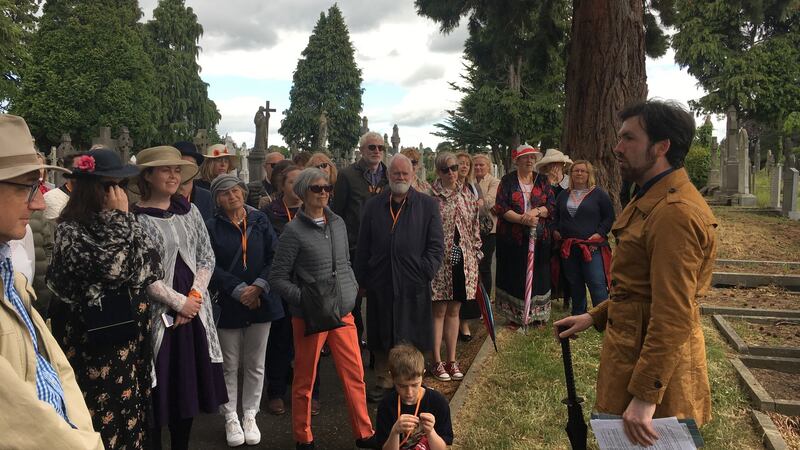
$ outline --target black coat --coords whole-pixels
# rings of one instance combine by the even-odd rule
[[[442,221],[437,200],[411,188],[392,233],[393,222],[390,212],[390,190],[386,191],[367,201],[364,205],[355,262],[355,274],[360,286],[367,289],[367,321],[368,345],[371,350],[387,351],[394,345],[403,341],[410,342],[422,351],[432,350],[432,302],[431,281],[442,263],[444,248]]]
[[[243,268],[242,257],[238,251],[242,246],[241,233],[222,211],[206,222],[216,259],[216,264],[209,288],[219,291],[219,303],[221,310],[218,328],[242,328],[254,323],[262,323],[280,319],[285,315],[279,296],[271,291],[267,282],[277,242],[277,238],[266,215],[260,211],[247,207],[247,226],[249,233],[247,240],[247,269]],[[261,306],[252,311],[233,297],[234,290],[242,283],[247,285],[260,284],[268,288],[261,296]],[[232,261],[238,252],[237,262]]]
[[[334,193],[330,207],[338,215],[343,218],[347,229],[348,239],[351,252],[355,250],[358,240],[359,230],[362,214],[362,208],[367,200],[388,189],[387,168],[382,162],[380,164],[384,173],[377,185],[371,185],[364,176],[367,169],[366,163],[361,159],[339,172],[335,186]]]
[[[193,186],[191,197],[191,201],[198,209],[204,221],[207,221],[213,217],[214,211],[214,203],[211,197],[211,193],[208,190],[198,186]]]

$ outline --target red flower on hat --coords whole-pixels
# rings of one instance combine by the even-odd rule
[[[218,149],[214,149],[212,153],[214,157],[222,155],[220,154],[225,154],[225,155],[229,154],[227,147],[225,147],[222,152]]]
[[[95,169],[95,159],[91,156],[87,155],[83,155],[75,160],[74,164],[74,168],[78,169],[85,172],[93,172]]]

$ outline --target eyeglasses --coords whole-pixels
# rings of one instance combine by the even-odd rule
[[[27,204],[30,205],[34,198],[37,192],[44,183],[42,179],[37,179],[33,184],[29,184],[0,180],[0,183],[19,187],[20,188],[25,188],[29,189],[27,200]]]
[[[382,145],[369,144],[367,147],[370,151],[374,151],[378,150],[382,152],[383,150],[384,152],[385,147]]]
[[[326,169],[329,167],[329,163],[325,162],[324,162],[317,165],[315,167],[321,170]]]
[[[441,167],[438,169],[442,174],[446,174],[450,172],[454,172],[457,173],[459,169],[459,164],[455,164],[447,167]]]
[[[579,169],[574,169],[570,172],[575,173],[588,173],[588,171],[587,170]]]
[[[331,185],[311,185],[307,188],[312,192],[318,194],[322,193],[323,191],[327,193],[331,193],[333,190],[335,188]]]
[[[416,164],[417,166],[419,161],[417,160],[411,160],[412,165],[416,166]]]
[[[128,185],[128,179],[124,179],[118,182],[114,181],[105,181],[101,183],[105,191],[109,191],[110,188],[115,186],[120,188],[122,189],[126,189]]]

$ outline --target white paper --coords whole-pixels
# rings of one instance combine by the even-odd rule
[[[610,419],[606,420],[598,419],[591,420],[591,426],[601,450],[626,450],[630,449],[667,450],[695,450],[696,448],[687,426],[678,422],[676,417],[653,419],[652,424],[659,437],[654,446],[646,447],[632,444],[625,434],[622,419]]]

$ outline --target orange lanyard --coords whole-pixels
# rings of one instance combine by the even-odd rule
[[[425,393],[425,389],[420,386],[418,394],[418,398],[414,414],[414,417],[418,415],[421,402],[422,398]],[[397,415],[398,421],[401,413],[401,400],[398,392]],[[401,447],[408,441],[413,433],[413,429],[412,431],[408,433],[399,445]]]
[[[240,233],[241,235],[242,257],[243,268],[247,271],[247,214],[245,210],[245,214],[243,220],[243,228],[240,228],[238,224],[233,222],[235,221],[231,217],[231,221]]]
[[[401,213],[406,202],[407,198],[405,198],[401,204],[401,205],[396,214],[394,212],[391,200],[390,198],[390,214],[392,218],[393,222],[392,229],[391,228],[392,233],[394,232],[397,222]]]
[[[285,201],[282,201],[283,205],[285,209],[286,215],[287,213],[288,221],[290,222],[294,219],[290,210],[286,204]]]

